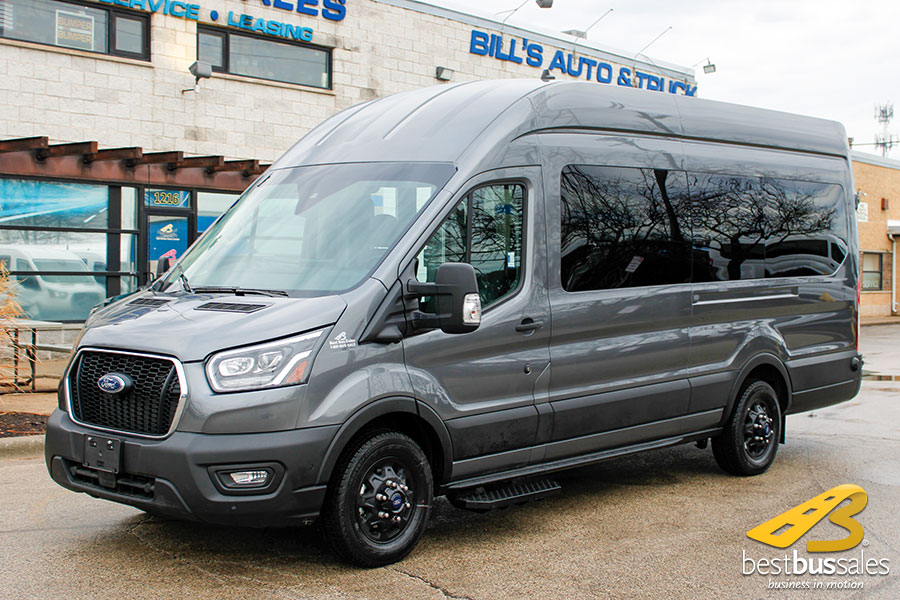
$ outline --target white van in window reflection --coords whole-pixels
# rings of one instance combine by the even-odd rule
[[[10,272],[17,273],[11,277],[17,284],[17,300],[23,309],[27,318],[45,320],[84,320],[92,308],[104,300],[106,296],[105,287],[92,276],[84,261],[77,255],[63,248],[47,246],[8,245],[0,247],[0,261]],[[22,272],[41,273],[37,274],[19,274]],[[58,274],[44,274],[40,272],[54,273]]]
[[[742,242],[736,254],[734,245],[727,245],[705,249],[709,254],[710,265],[721,281],[729,279],[729,261],[739,260],[741,279],[757,279],[779,277],[831,275],[843,262],[847,253],[844,243],[837,237],[827,233],[816,235],[794,235],[766,241]]]

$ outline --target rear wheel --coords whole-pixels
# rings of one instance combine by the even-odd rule
[[[770,384],[762,380],[753,380],[746,386],[738,401],[736,408],[723,433],[712,441],[713,452],[717,462],[722,469],[734,475],[745,476],[757,475],[766,471],[774,460],[781,434],[781,410],[777,392]]]
[[[378,567],[401,560],[415,547],[424,532],[433,495],[433,479],[430,465],[422,449],[409,437],[397,432],[376,432],[361,438],[346,451],[336,468],[322,514],[323,529],[328,542],[338,555],[348,561],[364,567]]]

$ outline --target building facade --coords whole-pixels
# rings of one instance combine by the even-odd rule
[[[539,78],[544,68],[557,78],[579,78],[607,85],[630,83],[662,93],[697,93],[691,71],[651,59],[634,60],[588,47],[562,35],[557,38],[409,0],[85,0],[0,0],[0,103],[6,108],[0,116],[0,139],[41,135],[60,141],[95,140],[106,146],[129,146],[272,161],[317,123],[347,106],[400,91],[442,83],[436,78],[438,66],[451,81],[512,77]],[[212,78],[201,80],[196,90],[188,67],[198,58],[212,65]]]
[[[857,215],[859,236],[861,275],[861,315],[869,317],[879,317],[900,314],[900,308],[897,304],[896,268],[897,246],[892,237],[900,241],[900,161],[853,151],[853,172],[859,200]]]
[[[201,232],[263,171],[264,167],[325,118],[356,103],[423,86],[488,78],[547,77],[644,88],[650,93],[696,95],[693,71],[640,55],[640,59],[594,47],[569,36],[537,32],[411,0],[0,0],[0,225],[0,263],[19,283],[19,300],[29,317],[59,321],[80,321],[100,299],[133,290],[150,279],[162,258],[178,258]]]

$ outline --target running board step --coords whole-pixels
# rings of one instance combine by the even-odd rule
[[[518,481],[504,485],[502,483],[490,486],[483,486],[455,491],[448,495],[448,499],[455,507],[478,512],[483,512],[516,504],[520,504],[554,495],[560,492],[561,488],[556,481],[548,479]]]

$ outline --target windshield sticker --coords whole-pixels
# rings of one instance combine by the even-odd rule
[[[332,340],[330,340],[329,345],[331,349],[346,349],[357,346],[357,340],[350,338],[345,332],[341,332]]]

